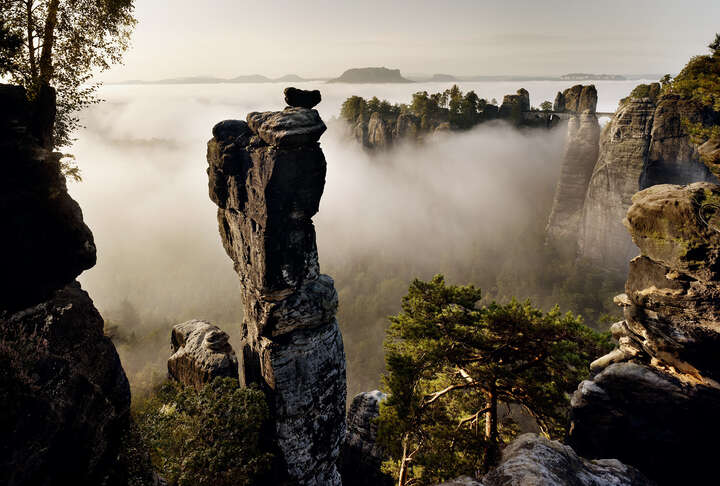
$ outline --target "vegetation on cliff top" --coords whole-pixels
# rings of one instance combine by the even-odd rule
[[[519,431],[509,415],[500,421],[500,408],[515,405],[534,418],[540,430],[548,437],[560,438],[564,435],[570,395],[587,375],[589,362],[611,349],[609,337],[584,326],[580,318],[569,313],[563,315],[557,307],[545,313],[529,304],[513,300],[506,304],[491,303],[480,307],[481,290],[473,286],[446,285],[443,277],[438,275],[428,282],[414,280],[402,302],[402,311],[391,318],[385,345],[387,370],[383,381],[389,398],[382,404],[379,421],[379,438],[392,458],[384,467],[398,478],[398,484],[431,484],[463,474],[477,476],[477,471],[487,471],[499,458],[499,445]]]

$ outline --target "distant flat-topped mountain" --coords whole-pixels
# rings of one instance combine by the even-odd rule
[[[388,69],[384,67],[369,67],[365,68],[357,68],[346,70],[340,77],[327,81],[330,83],[410,83],[414,82],[401,76],[400,69]]]
[[[255,83],[293,82],[298,82],[311,81],[294,74],[288,74],[281,77],[273,79],[263,75],[256,74],[250,75],[243,75],[228,79],[215,77],[199,76],[172,78],[151,81],[141,80],[132,80],[116,83],[109,84],[232,84]]]
[[[571,73],[560,76],[560,79],[563,80],[582,81],[580,80],[626,80],[626,76],[611,74],[603,74],[581,73]]]
[[[439,73],[438,74],[434,74],[430,80],[430,81],[435,82],[450,82],[459,81],[457,80],[459,79],[452,75]]]

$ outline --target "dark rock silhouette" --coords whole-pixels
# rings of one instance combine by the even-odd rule
[[[229,335],[209,322],[198,320],[192,320],[184,323],[175,325],[172,330],[171,339],[173,354],[168,360],[168,372],[170,377],[186,385],[199,389],[217,377],[226,377],[238,379],[238,361],[234,351],[228,341]]]
[[[332,279],[320,273],[312,216],[317,212],[325,181],[326,162],[318,140],[326,127],[315,110],[291,107],[280,112],[250,113],[246,121],[224,121],[215,126],[208,147],[209,196],[218,206],[219,229],[225,250],[232,259],[241,282],[244,314],[240,378],[242,383],[259,383],[267,390],[274,421],[275,439],[290,481],[304,485],[341,485],[337,461],[345,430],[345,360],[342,339],[336,319],[337,296]]]
[[[631,261],[625,292],[615,299],[624,309],[624,321],[614,324],[612,330],[619,347],[590,365],[595,377],[581,383],[572,400],[570,444],[585,457],[615,457],[638,468],[660,484],[701,484],[714,474],[713,449],[706,446],[720,431],[720,426],[714,418],[720,407],[720,366],[716,357],[720,344],[720,274],[720,186],[707,183],[695,183],[684,187],[675,185],[656,185],[634,195],[624,223],[642,254]],[[681,467],[692,462],[693,468]]]
[[[104,322],[89,297],[74,278],[95,263],[95,249],[91,232],[84,223],[79,206],[68,194],[59,163],[59,154],[52,153],[52,129],[55,113],[54,92],[41,93],[35,103],[27,102],[23,88],[0,84],[0,150],[3,154],[3,176],[0,180],[0,221],[3,231],[0,241],[0,266],[3,270],[0,303],[0,391],[0,483],[10,485],[81,485],[114,484],[123,473],[119,460],[121,442],[129,423],[130,391],[114,345],[103,333]]]
[[[289,107],[298,107],[311,109],[321,102],[321,94],[319,90],[304,90],[291,87],[284,89],[285,101]]]

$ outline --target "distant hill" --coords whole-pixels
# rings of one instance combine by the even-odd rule
[[[410,83],[414,82],[401,76],[400,69],[388,69],[384,67],[369,67],[365,68],[357,68],[346,70],[340,77],[327,81],[330,83]]]
[[[293,74],[289,74],[283,76],[279,78],[274,79],[273,81],[278,82],[300,82],[307,81],[307,79],[305,79],[297,75]]]
[[[605,74],[576,73],[571,73],[560,76],[560,79],[563,80],[578,81],[589,80],[626,80],[626,77],[621,75]]]
[[[272,82],[272,80],[265,76],[257,74],[249,75],[238,76],[234,78],[229,79],[222,82],[231,83],[263,83]]]
[[[435,82],[452,82],[459,81],[457,80],[459,79],[452,75],[446,74],[434,74],[430,80],[430,81]]]
[[[309,80],[294,74],[289,74],[276,79],[272,79],[266,76],[257,74],[251,75],[244,75],[229,79],[201,76],[171,78],[151,81],[137,80],[132,80],[116,83],[108,83],[111,84],[232,84],[255,83],[292,82],[304,82]]]

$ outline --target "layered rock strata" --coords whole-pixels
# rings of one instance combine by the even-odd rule
[[[381,466],[385,457],[382,449],[377,442],[377,425],[376,420],[379,415],[380,404],[387,396],[378,390],[360,393],[353,398],[347,414],[347,428],[346,437],[342,451],[342,474],[344,486],[371,486],[392,485],[392,478],[381,472]]]
[[[3,176],[0,180],[0,224],[4,231],[0,243],[1,292],[0,303],[0,474],[0,483],[8,485],[80,485],[113,484],[121,474],[118,457],[129,420],[130,395],[129,386],[114,345],[103,333],[104,322],[89,297],[74,280],[83,270],[95,264],[95,250],[92,235],[83,221],[79,205],[68,195],[59,164],[60,155],[51,151],[51,136],[55,110],[53,94],[40,95],[40,105],[28,103],[22,88],[0,84],[0,148],[3,154]]]
[[[221,122],[213,128],[213,137],[208,144],[209,197],[218,205],[219,229],[225,250],[233,261],[241,282],[241,294],[244,306],[243,349],[240,358],[240,380],[244,383],[258,382],[268,391],[275,427],[275,438],[291,482],[306,485],[341,485],[337,461],[345,430],[345,360],[342,339],[336,318],[338,299],[332,279],[320,273],[312,216],[317,212],[325,181],[326,162],[318,141],[326,128],[316,110],[291,106],[280,112],[250,113],[246,122],[235,120]]]
[[[192,320],[174,326],[171,333],[171,343],[173,354],[168,360],[168,372],[170,377],[186,385],[199,389],[217,377],[226,377],[238,379],[238,361],[235,353],[229,342],[229,335],[209,322],[198,320]]]
[[[584,203],[578,246],[579,256],[597,266],[605,269],[623,271],[627,268],[627,262],[638,252],[622,225],[622,220],[631,203],[631,197],[638,191],[656,184],[670,183],[681,184],[702,181],[718,182],[701,160],[698,149],[691,141],[684,127],[684,120],[697,121],[700,114],[692,105],[671,94],[658,96],[659,85],[655,84],[648,88],[649,97],[630,97],[622,101],[612,120],[603,129],[600,141],[600,153],[590,179]]]
[[[577,236],[580,224],[585,197],[592,172],[598,157],[599,147],[600,126],[595,114],[597,102],[597,92],[593,85],[585,86],[577,85],[557,95],[553,111],[573,113],[568,122],[566,141],[560,177],[557,185],[546,231],[546,243],[564,253],[574,256],[577,246]]]
[[[581,383],[572,400],[570,443],[579,453],[588,457],[615,457],[638,468],[661,484],[701,484],[714,474],[713,449],[706,446],[720,431],[715,416],[720,408],[720,365],[717,359],[720,338],[720,186],[708,183],[695,183],[687,186],[655,185],[634,195],[624,223],[642,254],[631,261],[625,292],[615,299],[624,309],[624,320],[613,325],[613,334],[618,341],[618,348],[590,365],[595,377]]]

